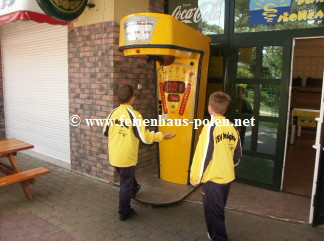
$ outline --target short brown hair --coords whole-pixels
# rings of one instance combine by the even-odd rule
[[[209,98],[209,105],[210,105],[212,110],[216,113],[223,114],[221,115],[225,114],[231,101],[231,97],[228,94],[221,91],[217,91],[217,92],[212,93]]]
[[[134,90],[132,86],[128,85],[123,85],[119,87],[118,92],[118,98],[121,103],[126,103],[130,101],[130,100],[134,95]]]

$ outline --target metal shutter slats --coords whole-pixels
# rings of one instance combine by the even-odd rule
[[[18,22],[6,24],[1,27],[2,31],[1,38],[4,87],[4,93],[6,128],[7,137],[17,138],[35,145],[34,151],[62,161],[70,163],[69,109],[68,86],[67,26],[52,25],[44,23],[40,24],[32,21],[18,21]]]

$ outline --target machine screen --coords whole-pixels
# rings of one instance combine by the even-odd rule
[[[164,83],[164,92],[167,93],[177,94],[181,94],[185,92],[185,83],[181,81],[167,81],[165,82]]]

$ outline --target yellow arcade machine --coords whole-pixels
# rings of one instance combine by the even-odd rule
[[[140,13],[127,16],[121,20],[120,28],[120,45],[119,50],[123,52],[125,56],[132,56],[145,57],[156,62],[158,110],[159,132],[176,134],[175,138],[159,143],[159,178],[153,178],[142,185],[142,189],[137,195],[137,200],[150,205],[165,205],[178,202],[190,193],[194,189],[189,185],[189,172],[194,150],[201,128],[195,129],[195,119],[203,119],[204,115],[210,47],[210,38],[177,20],[170,15],[151,13]]]

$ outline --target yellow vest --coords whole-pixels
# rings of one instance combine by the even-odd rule
[[[108,136],[108,143],[109,161],[112,166],[119,167],[124,167],[135,166],[137,163],[138,159],[139,139],[145,144],[151,144],[155,142],[159,142],[164,139],[164,135],[160,133],[149,132],[143,124],[143,119],[139,112],[135,111],[131,105],[121,104],[118,108],[114,109],[108,116],[103,131],[105,136]]]
[[[238,164],[242,153],[241,143],[239,137],[239,135],[232,123],[223,116],[216,116],[211,119],[217,124],[211,124],[208,126],[204,126],[199,138],[192,163],[190,177],[191,182],[195,184],[204,183],[211,181],[220,184],[225,184],[234,180],[235,178],[234,166]]]

